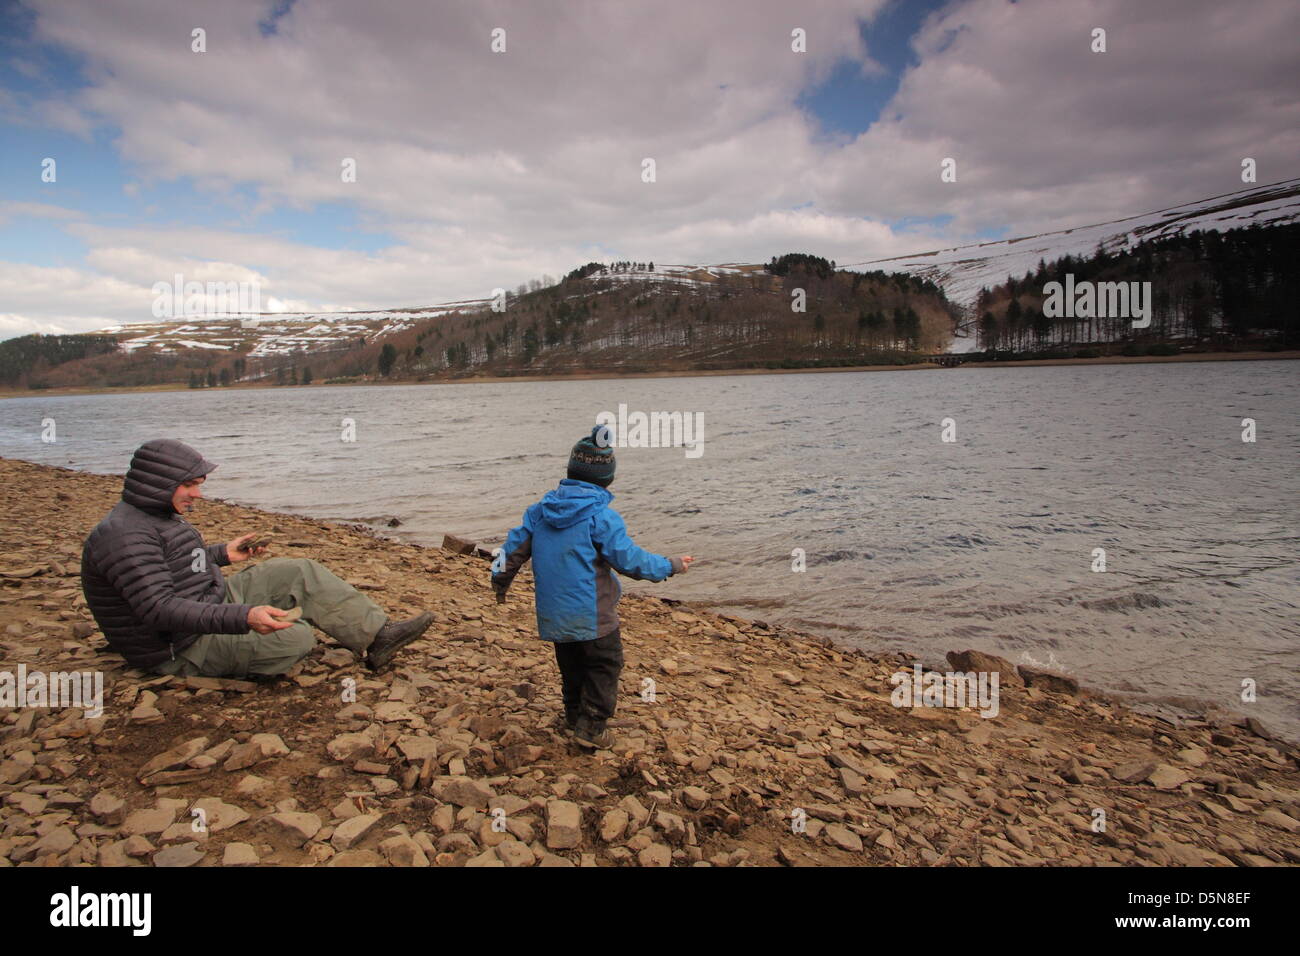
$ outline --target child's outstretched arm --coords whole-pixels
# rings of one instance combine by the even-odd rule
[[[533,508],[524,513],[523,524],[511,530],[506,540],[492,564],[492,584],[498,603],[504,603],[506,594],[516,575],[531,556],[533,520]]]
[[[661,581],[673,574],[684,572],[689,564],[682,558],[670,558],[645,551],[636,545],[627,533],[624,521],[616,512],[606,509],[595,521],[592,531],[592,541],[604,560],[619,573],[630,578],[654,581]]]

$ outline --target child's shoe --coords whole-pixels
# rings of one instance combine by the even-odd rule
[[[587,720],[580,720],[574,734],[575,741],[580,747],[586,750],[610,749],[614,741],[613,733],[605,727],[603,721],[597,723]]]
[[[566,712],[556,716],[553,723],[553,731],[562,736],[573,735],[577,729],[579,719],[577,714],[571,714]]]

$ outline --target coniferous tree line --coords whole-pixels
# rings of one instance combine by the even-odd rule
[[[311,384],[315,378],[307,354],[301,350],[290,353],[251,355],[246,352],[217,352],[199,349],[162,351],[152,346],[119,351],[116,337],[88,334],[81,336],[28,336],[0,343],[0,360],[21,361],[24,355],[32,353],[34,339],[39,346],[57,338],[81,338],[87,340],[84,356],[80,343],[57,352],[44,353],[64,360],[54,364],[44,357],[35,361],[26,370],[7,380],[0,378],[0,384],[36,389],[77,386],[118,387],[130,388],[170,384],[185,385],[194,389],[229,387],[244,383]],[[312,352],[310,361],[317,362],[323,353]]]
[[[623,260],[607,264],[593,261],[573,270],[565,276],[565,281],[587,278],[592,275],[606,275],[619,273],[640,272],[655,272],[654,262],[634,262]]]
[[[1051,263],[1039,262],[1037,268],[980,293],[975,305],[979,343],[983,349],[1020,351],[1122,343],[1211,348],[1252,346],[1300,347],[1300,271],[1294,266],[1300,256],[1300,224],[1243,227],[1223,232],[1199,230],[1109,250],[1099,248],[1090,256],[1066,256]],[[1075,282],[1151,282],[1151,326],[1134,330],[1130,317],[1050,317],[1044,313],[1045,287],[1053,281],[1064,285],[1069,274]]]
[[[0,384],[24,386],[32,382],[40,382],[47,371],[63,364],[97,355],[113,354],[118,349],[117,337],[84,334],[50,335],[29,334],[0,342]]]

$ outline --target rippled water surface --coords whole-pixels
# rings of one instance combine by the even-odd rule
[[[435,545],[446,530],[496,545],[525,508],[562,477],[569,448],[603,410],[703,412],[704,454],[692,459],[680,448],[619,448],[615,503],[643,548],[698,556],[696,569],[664,584],[631,586],[786,623],[867,647],[901,647],[939,664],[945,650],[972,647],[1064,669],[1108,689],[1205,698],[1257,715],[1289,736],[1300,737],[1300,595],[1299,363],[1282,361],[743,376],[470,385],[312,388],[22,398],[0,402],[0,455],[101,472],[123,472],[135,445],[152,437],[181,437],[221,464],[205,491],[240,503],[336,519],[403,522],[387,533]],[[1245,678],[1258,683],[1258,704],[1239,700]],[[56,420],[56,443],[39,440],[45,417]],[[1257,442],[1242,442],[1242,419],[1256,421]],[[941,421],[955,422],[956,442],[941,442]],[[355,421],[356,442],[341,441],[345,418]],[[806,572],[792,571],[794,549],[806,553]],[[1105,549],[1106,573],[1093,572],[1097,548]]]

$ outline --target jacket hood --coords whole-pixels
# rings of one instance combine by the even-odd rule
[[[568,528],[591,517],[606,507],[614,498],[613,494],[601,487],[579,480],[566,478],[562,480],[557,488],[547,493],[540,501],[542,519],[557,529]]]
[[[218,466],[204,458],[193,448],[176,439],[157,439],[143,444],[135,452],[125,477],[122,499],[129,504],[145,510],[175,513],[172,497],[176,487],[185,481],[208,474]]]

